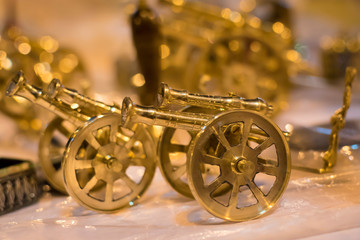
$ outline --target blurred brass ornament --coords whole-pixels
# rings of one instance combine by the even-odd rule
[[[171,14],[162,16],[163,20],[162,31],[166,41],[162,46],[162,78],[176,86],[198,92],[203,92],[220,95],[230,91],[247,98],[261,97],[274,105],[275,111],[283,109],[287,106],[287,94],[291,85],[289,78],[303,69],[301,56],[292,46],[292,34],[290,29],[281,22],[275,22],[269,25],[262,24],[260,19],[248,13],[243,13],[226,8],[222,8],[202,2],[192,1],[180,1],[162,0],[161,2],[171,10]]]
[[[347,67],[345,77],[345,87],[343,97],[343,103],[342,107],[336,110],[334,114],[330,117],[331,132],[329,136],[329,143],[328,147],[326,151],[322,152],[318,149],[309,148],[308,144],[304,143],[307,139],[312,137],[311,134],[317,134],[317,132],[304,128],[297,131],[298,136],[295,134],[296,132],[292,135],[294,139],[289,142],[300,150],[298,156],[298,157],[294,159],[293,167],[296,169],[318,173],[326,173],[332,171],[337,162],[339,145],[339,131],[345,127],[345,118],[351,102],[351,92],[352,84],[357,74],[356,68],[352,67]],[[305,159],[308,152],[312,153],[315,156],[308,160]],[[308,134],[304,140],[305,135],[301,132],[304,131]],[[319,141],[324,138],[314,138]],[[322,146],[322,143],[316,145]],[[347,142],[351,142],[355,140],[349,141]],[[351,134],[354,135],[353,131]]]
[[[59,42],[50,36],[42,36],[37,39],[33,39],[23,34],[21,29],[16,25],[15,13],[16,1],[8,1],[9,9],[8,15],[9,15],[1,34],[0,45],[0,89],[5,90],[7,81],[15,74],[18,69],[22,69],[26,72],[29,79],[39,86],[46,86],[54,77],[71,86],[76,86],[86,92],[90,85],[80,58],[72,51],[59,46]],[[11,117],[17,122],[20,129],[26,132],[39,132],[42,128],[42,113],[27,102],[16,98],[6,98],[2,93],[0,96],[0,110],[7,115]]]
[[[232,108],[223,103],[228,109],[223,111],[219,110],[212,114],[204,109],[202,113],[196,112],[180,112],[162,108],[157,109],[135,105],[129,97],[123,99],[122,110],[122,125],[126,127],[136,123],[162,126],[168,128],[180,129],[190,132],[190,135],[197,135],[190,145],[183,146],[169,142],[160,141],[161,145],[169,146],[168,152],[174,151],[187,152],[186,166],[182,165],[174,166],[172,174],[176,176],[169,180],[172,186],[176,186],[178,178],[187,171],[188,183],[191,190],[191,194],[180,186],[176,191],[188,196],[194,195],[208,211],[218,217],[232,221],[243,221],[258,217],[272,208],[285,190],[290,174],[290,155],[285,136],[271,120],[253,110],[240,109],[235,107]],[[198,99],[194,105],[204,103],[204,108],[214,109],[223,99],[222,97],[188,94],[191,100]],[[250,108],[256,106],[260,102],[249,101]],[[239,105],[239,97],[234,97],[233,102]],[[231,199],[232,203],[224,202],[218,199]],[[251,196],[240,196],[239,192],[245,192]],[[233,174],[227,177],[223,173]],[[239,188],[248,188],[247,192]],[[253,202],[247,202],[250,197]],[[221,211],[216,210],[220,205]],[[169,141],[169,137],[163,138]],[[167,171],[165,167],[162,172]]]
[[[345,119],[348,108],[349,109],[351,101],[351,92],[352,84],[355,78],[357,73],[356,69],[352,67],[348,67],[346,70],[345,81],[345,86],[343,98],[343,106],[337,110],[335,112],[331,117],[330,122],[332,126],[332,130],[330,136],[329,143],[329,147],[327,151],[323,154],[324,166],[324,171],[327,171],[335,166],[337,157],[337,153],[339,146],[339,131],[344,128],[345,124]]]

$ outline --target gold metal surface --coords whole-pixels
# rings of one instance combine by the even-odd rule
[[[85,122],[93,117],[106,112],[121,112],[116,106],[110,106],[87,97],[73,90],[66,88],[60,84],[59,80],[53,79],[48,86],[47,91],[43,91],[36,87],[29,84],[25,78],[23,72],[20,71],[10,82],[6,94],[9,96],[15,96],[24,98],[54,113],[59,117],[51,121],[40,138],[39,149],[39,162],[49,183],[57,190],[61,192],[66,193],[65,187],[63,185],[63,178],[61,169],[59,169],[59,161],[61,161],[62,156],[66,141],[77,127],[82,126]]]
[[[150,184],[155,173],[156,161],[155,148],[152,138],[147,129],[143,125],[139,124],[134,125],[132,129],[126,129],[121,127],[121,116],[117,114],[110,114],[108,115],[101,115],[89,121],[85,125],[74,132],[69,141],[64,155],[63,166],[65,185],[68,192],[78,203],[92,210],[105,213],[115,212],[124,207],[134,205],[146,190]],[[77,179],[81,178],[81,182]]]
[[[165,83],[162,83],[160,87],[157,97],[156,107],[163,108],[170,104],[189,105],[204,108],[221,110],[244,109],[252,110],[271,116],[273,107],[266,102],[262,98],[250,99],[246,99],[236,95],[230,94],[227,97],[210,95],[206,95],[191,93],[185,90],[179,90],[171,88]]]
[[[345,81],[345,88],[343,98],[343,106],[337,110],[335,112],[332,116],[330,120],[332,126],[332,130],[330,136],[329,143],[329,147],[327,151],[323,154],[324,166],[324,171],[327,171],[336,165],[337,153],[339,146],[339,131],[344,128],[345,124],[345,119],[348,108],[349,109],[351,101],[351,90],[352,84],[355,78],[357,73],[356,69],[352,67],[348,67],[346,70]]]
[[[136,123],[140,123],[184,130],[190,132],[190,142],[184,145],[171,142],[172,130],[165,136],[160,144],[169,147],[168,152],[176,152],[187,153],[186,165],[183,163],[165,167],[161,170],[173,168],[168,173],[171,184],[179,192],[187,196],[193,195],[208,211],[218,217],[232,221],[242,221],[254,218],[264,214],[274,206],[286,188],[290,173],[290,160],[289,149],[284,135],[271,120],[253,111],[247,110],[228,110],[223,112],[219,110],[212,113],[206,110],[215,108],[204,109],[203,113],[173,111],[168,109],[157,109],[135,105],[130,98],[124,98],[122,106],[122,125],[126,127]],[[248,193],[253,192],[254,202],[248,203],[247,198],[238,198],[240,187],[248,187]],[[216,187],[205,189],[203,175],[207,175],[216,182]],[[228,194],[232,194],[231,205],[227,204],[222,205],[218,203],[218,198],[226,198]],[[186,183],[178,180],[187,172],[191,193],[188,192]],[[191,140],[196,133],[195,141]],[[205,97],[203,101],[209,101]],[[208,162],[204,159],[209,157]]]
[[[155,149],[153,139],[147,129],[142,124],[129,125],[129,130],[120,127],[121,120],[120,109],[116,106],[108,105],[98,101],[91,99],[61,85],[58,79],[52,80],[45,92],[27,83],[21,71],[12,79],[7,91],[8,96],[20,96],[47,109],[59,116],[49,124],[40,141],[39,150],[40,162],[46,176],[55,189],[66,192],[82,205],[95,211],[108,213],[116,211],[126,206],[132,206],[146,190],[150,184],[155,172]],[[59,139],[55,135],[56,131],[63,138],[67,139],[76,127],[79,127],[71,136],[66,146],[63,159],[61,155],[64,151],[64,143],[59,143]],[[59,158],[62,163],[62,168],[58,167]],[[104,113],[115,113],[105,116],[100,114]]]
[[[161,172],[163,176],[173,189],[184,196],[191,198],[194,198],[188,185],[187,176],[186,166],[187,158],[187,154],[190,145],[197,133],[197,131],[189,131],[168,127],[166,127],[160,136],[158,146],[158,165]],[[184,109],[181,111],[196,113],[211,113],[216,114],[219,110],[196,107],[191,106]],[[209,169],[202,168],[203,171],[208,171]]]
[[[61,164],[66,144],[71,135],[75,130],[75,126],[62,118],[56,117],[48,124],[45,130],[40,138],[38,149],[39,158],[39,162],[46,177],[52,187],[63,194],[67,194],[63,181],[63,172],[61,168]]]
[[[264,114],[271,115],[272,111],[272,107],[263,100],[259,98],[255,99],[245,99],[238,96],[231,96],[225,97],[219,96],[205,95],[190,93],[184,90],[178,90],[170,88],[167,84],[162,83],[158,94],[156,105],[160,108],[165,108],[170,104],[188,105],[193,106],[184,110],[187,111],[215,115],[221,111],[236,109],[250,109]],[[165,128],[159,140],[158,148],[159,162],[159,167],[164,177],[167,181],[176,191],[185,196],[192,198],[193,197],[187,182],[186,167],[186,155],[192,140],[195,136],[197,132],[190,131],[186,132],[182,130],[171,128]],[[178,143],[173,139],[177,137]],[[205,171],[208,171],[208,169],[201,168]],[[178,136],[180,133],[182,137]]]
[[[272,209],[285,190],[290,176],[290,152],[285,137],[278,127],[268,119],[255,112],[244,110],[235,110],[222,113],[208,123],[196,137],[188,152],[188,160],[187,164],[189,183],[190,188],[195,198],[202,204],[204,208],[217,217],[232,221],[243,221],[259,217]],[[215,178],[207,179],[206,173],[201,172],[201,168],[203,164],[217,167],[219,175]],[[231,191],[219,196],[214,195],[215,190],[224,185],[231,186]],[[232,130],[234,126],[239,132],[236,137],[226,136],[226,131]],[[257,135],[252,129],[261,129],[266,133],[266,137]],[[213,149],[220,142],[220,148]]]

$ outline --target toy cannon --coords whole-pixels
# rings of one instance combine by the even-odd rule
[[[131,129],[124,130],[120,125],[120,110],[115,106],[107,105],[84,96],[73,90],[65,88],[55,79],[50,83],[46,92],[40,90],[33,86],[29,85],[21,72],[12,80],[7,91],[7,95],[23,97],[43,107],[56,114],[60,118],[55,118],[48,126],[40,140],[39,151],[40,163],[48,180],[56,189],[67,192],[77,200],[76,193],[73,193],[73,185],[80,184],[84,191],[91,185],[82,186],[90,179],[94,179],[90,183],[94,183],[95,179],[99,179],[99,184],[95,187],[96,193],[88,192],[92,201],[80,203],[94,210],[106,212],[115,211],[138,199],[150,184],[155,172],[155,156],[153,139],[145,127],[140,124],[136,125]],[[63,168],[56,169],[53,159],[58,160],[61,153],[61,161],[65,147],[56,150],[57,155],[51,152],[52,148],[60,148],[53,138],[56,130],[63,134],[67,140],[77,127],[84,126],[92,122],[92,117],[96,117],[97,122],[106,121],[112,123],[96,132],[89,132],[86,139],[87,143],[79,146],[80,152],[74,157],[76,161],[74,169],[77,173],[77,179],[73,181],[66,181],[63,185]],[[109,162],[117,155],[122,156],[132,155],[133,159],[127,158],[127,164],[119,172],[115,163],[113,167]],[[128,141],[132,144],[131,139],[137,142],[141,140],[145,144],[127,150],[127,154],[123,155],[126,147],[123,143]],[[143,172],[133,171],[134,167],[143,166]],[[108,199],[110,188],[115,198]],[[106,116],[100,114],[109,112],[118,114]],[[138,179],[136,183],[132,182],[131,177]],[[143,134],[133,134],[139,131]]]

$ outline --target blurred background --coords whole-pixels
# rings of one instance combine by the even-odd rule
[[[23,70],[30,83],[44,88],[52,78],[59,78],[65,86],[71,87],[96,99],[109,103],[121,103],[124,96],[128,96],[145,105],[151,105],[159,82],[166,82],[173,87],[201,93],[226,95],[230,92],[248,98],[261,97],[274,105],[277,114],[300,105],[292,98],[304,99],[303,95],[292,91],[305,86],[330,92],[342,85],[346,65],[360,66],[360,39],[360,2],[355,0],[338,1],[334,0],[289,0],[285,1],[237,0],[220,1],[152,0],[139,2],[130,0],[119,1],[81,0],[74,1],[62,0],[47,1],[43,0],[21,1],[1,0],[1,26],[3,30],[1,42],[1,72],[2,100],[8,79],[19,70]],[[2,120],[4,130],[15,129],[12,134],[41,131],[50,118],[43,110],[34,110],[28,105],[20,107],[3,99],[2,108],[5,115]],[[299,109],[308,109],[310,100],[301,105]],[[2,141],[8,142],[10,134],[2,135]],[[334,102],[341,102],[342,89]],[[144,24],[137,22],[136,17],[142,19]],[[355,81],[354,92],[359,91]],[[314,95],[320,96],[317,89]],[[139,10],[141,3],[144,8]],[[325,120],[331,115],[325,115]]]

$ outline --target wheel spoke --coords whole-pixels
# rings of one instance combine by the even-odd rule
[[[70,137],[70,136],[74,131],[73,127],[72,129],[70,129],[66,126],[63,123],[63,122],[57,126],[57,128],[61,134],[62,133],[64,136],[69,137]]]
[[[191,139],[194,139],[196,136],[198,132],[196,131],[188,131],[189,135],[190,135]]]
[[[254,154],[257,156],[262,153],[262,152],[268,148],[273,144],[274,144],[274,143],[273,139],[269,137],[270,138],[268,138],[254,149]]]
[[[234,183],[233,181],[233,186],[230,197],[229,202],[229,207],[235,209],[237,206],[239,190],[240,185],[239,184],[239,179],[237,178],[236,177]]]
[[[143,132],[137,127],[135,130],[134,135],[130,137],[128,141],[126,142],[125,147],[126,149],[130,150],[136,141],[142,136]]]
[[[186,164],[184,164],[180,166],[173,172],[172,176],[174,179],[178,179],[183,176],[186,172]]]
[[[141,166],[148,167],[150,164],[150,160],[146,158],[136,157],[134,158],[133,158],[129,161],[131,161],[131,165],[136,166]]]
[[[84,187],[82,190],[87,194],[89,193],[91,189],[93,189],[96,184],[97,184],[98,180],[96,177],[97,176],[93,176]]]
[[[110,203],[113,201],[113,182],[107,182],[106,185],[105,200],[105,202]]]
[[[261,165],[258,165],[257,170],[257,172],[261,172],[267,174],[267,175],[276,176],[278,175],[278,170],[280,170],[276,167],[272,166]]]
[[[277,161],[264,159],[259,157],[258,158],[258,163],[263,165],[267,165],[274,166],[274,168],[277,164]]]
[[[92,161],[94,160],[76,160],[74,161],[75,165],[75,169],[77,170],[86,169],[92,168]]]
[[[49,149],[50,154],[55,155],[55,154],[59,155],[63,155],[64,150],[65,150],[64,146],[58,146],[50,145],[49,147],[50,151]]]
[[[219,187],[220,187],[223,182],[224,184],[225,178],[223,176],[219,176],[216,180],[209,185],[207,187],[208,192],[209,190],[209,194],[210,194],[214,191]]]
[[[247,144],[249,137],[251,129],[252,123],[253,125],[253,120],[251,119],[245,119],[242,126],[242,134],[240,144],[240,151],[239,155],[244,157],[245,148]]]
[[[186,153],[188,148],[188,146],[179,144],[170,144],[169,148],[169,152],[182,152]]]
[[[130,177],[125,174],[124,173],[121,177],[121,178],[126,184],[129,188],[133,190],[137,188],[138,186]]]
[[[233,151],[233,149],[230,144],[226,138],[224,134],[225,133],[221,131],[220,127],[216,127],[212,126],[212,130],[215,135],[219,141],[227,150],[232,151]],[[233,155],[235,155],[234,153]]]
[[[87,135],[86,140],[95,150],[98,150],[101,146],[100,144],[92,133],[91,133]]]
[[[202,162],[208,164],[214,165],[218,165],[218,166],[222,165],[224,161],[221,159],[215,156],[213,156],[209,154],[204,153],[200,156],[202,156]]]
[[[110,128],[110,134],[109,139],[111,143],[116,143],[117,139],[118,127],[119,126],[118,121],[115,121],[111,123]]]
[[[268,206],[269,204],[266,199],[264,195],[260,189],[256,186],[256,184],[249,179],[247,179],[247,184],[250,189],[260,205],[263,205]]]

